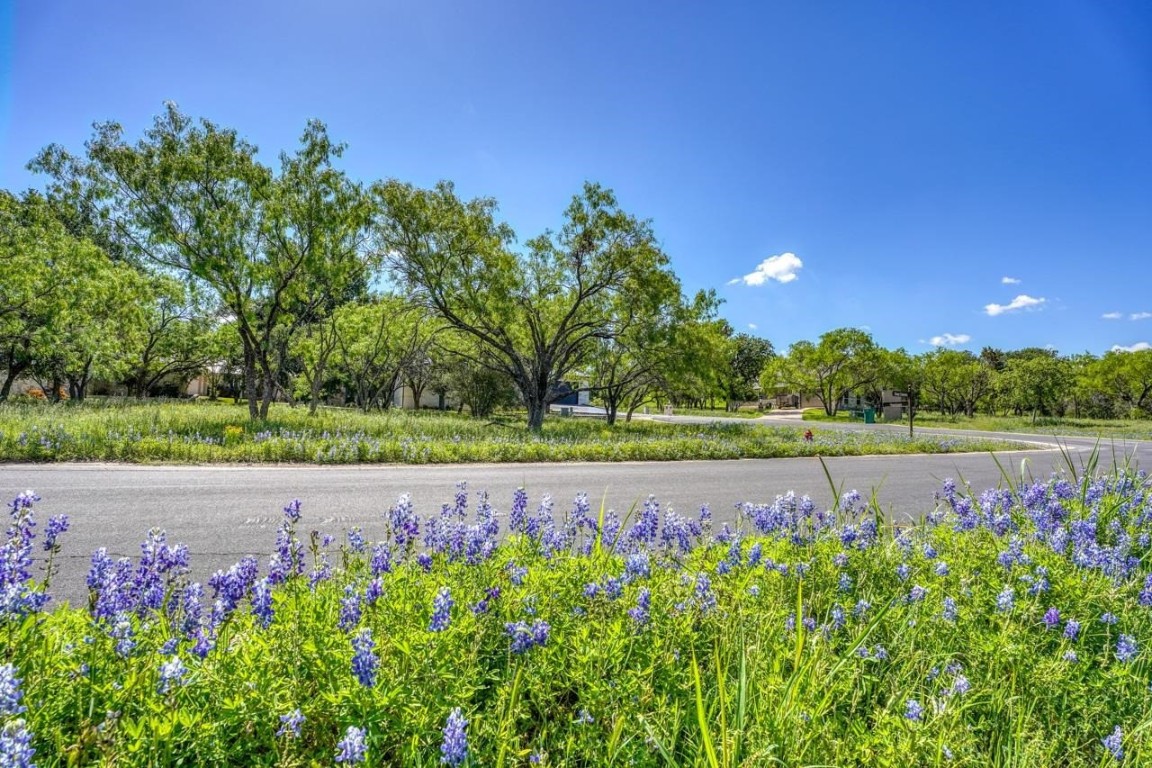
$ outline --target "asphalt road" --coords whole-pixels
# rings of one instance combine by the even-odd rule
[[[427,516],[452,499],[457,482],[466,481],[471,491],[487,490],[497,510],[506,514],[515,488],[526,487],[533,508],[544,493],[554,497],[558,512],[582,491],[622,513],[649,494],[682,513],[694,514],[702,504],[709,504],[717,523],[734,518],[734,506],[742,501],[765,502],[790,490],[811,496],[823,506],[833,499],[823,467],[816,458],[766,460],[488,465],[378,466],[141,466],[106,464],[0,465],[0,492],[9,499],[22,490],[33,489],[43,498],[36,508],[41,526],[51,514],[69,514],[73,528],[61,538],[64,549],[52,594],[77,604],[86,601],[84,579],[92,550],[105,546],[113,555],[139,555],[139,543],[151,527],[166,529],[170,542],[186,542],[192,551],[193,578],[202,579],[247,554],[259,554],[263,563],[273,546],[282,506],[296,497],[303,501],[303,529],[337,534],[358,525],[370,539],[383,534],[383,512],[404,492],[412,494],[418,514]],[[1018,477],[1022,469],[1038,479],[1066,467],[1066,455],[1080,466],[1096,445],[1094,438],[1060,438],[1064,451],[1049,447],[998,454],[1000,467],[990,454],[960,454],[832,458],[824,460],[836,484],[844,490],[874,491],[883,509],[894,520],[916,518],[933,508],[933,495],[944,478],[965,479],[976,491],[1003,484],[1001,466]],[[1129,460],[1146,467],[1152,463],[1152,442],[1129,442],[1101,445],[1101,466]],[[1053,442],[1051,437],[999,435],[1006,438]],[[882,425],[846,427],[882,429]]]

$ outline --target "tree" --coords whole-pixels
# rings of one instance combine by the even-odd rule
[[[832,416],[837,412],[839,403],[845,394],[872,384],[881,374],[879,350],[868,332],[852,328],[841,328],[824,333],[816,344],[805,340],[792,344],[787,355],[766,368],[762,381],[766,388],[774,388],[779,382],[802,394],[811,394],[820,400],[827,415]]]
[[[524,252],[512,252],[512,230],[494,221],[495,205],[491,200],[460,201],[448,182],[426,191],[395,181],[376,187],[382,211],[377,232],[395,273],[421,303],[454,329],[475,339],[479,346],[471,361],[506,375],[516,386],[528,410],[528,427],[539,431],[548,405],[562,395],[561,381],[586,365],[597,341],[620,339],[631,319],[618,313],[620,300],[662,282],[669,268],[649,226],[621,210],[612,192],[589,183],[567,208],[563,228],[527,241]]]
[[[137,342],[125,350],[127,373],[124,379],[134,397],[143,398],[164,379],[173,377],[186,381],[216,361],[217,352],[212,341],[214,323],[186,285],[169,276],[156,275],[145,278],[144,290],[148,300],[141,306],[142,324]]]
[[[1036,424],[1038,413],[1051,414],[1060,410],[1071,382],[1066,362],[1053,354],[1046,353],[1033,355],[1008,357],[1000,382],[1001,390],[1009,406],[1019,412],[1031,411],[1032,423]]]
[[[1105,353],[1103,357],[1087,363],[1084,369],[1084,375],[1091,389],[1123,403],[1127,410],[1141,412],[1146,415],[1152,413],[1152,350],[1122,351],[1116,350]]]
[[[733,336],[726,368],[723,372],[723,381],[728,410],[734,410],[742,402],[755,398],[762,373],[769,362],[776,354],[770,341],[743,333],[739,333]]]
[[[362,191],[331,165],[344,149],[330,141],[322,123],[309,122],[296,155],[282,155],[279,177],[256,160],[256,148],[231,131],[204,120],[195,122],[170,102],[137,144],[127,143],[120,125],[112,122],[98,124],[85,158],[72,156],[59,146],[49,146],[30,164],[33,169],[53,176],[53,196],[71,202],[107,227],[124,251],[204,284],[231,317],[243,345],[245,390],[251,419],[265,418],[278,383],[278,368],[295,325],[289,307],[311,288],[353,271],[371,208]]]
[[[336,312],[335,348],[331,362],[333,372],[352,393],[354,402],[362,410],[390,408],[405,363],[410,360],[420,337],[418,311],[402,298],[394,295],[384,295],[368,303],[343,305]]]

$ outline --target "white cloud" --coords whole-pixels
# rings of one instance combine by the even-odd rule
[[[1001,277],[1001,283],[1007,285],[1013,285],[1018,284],[1022,281],[1020,279],[1008,276]]]
[[[759,327],[754,323],[748,323],[748,328],[752,330],[755,330]]]
[[[1129,346],[1115,345],[1112,347],[1112,351],[1121,352],[1134,352],[1152,349],[1152,345],[1147,342],[1139,342]]]
[[[1046,302],[1046,298],[1037,298],[1022,294],[1015,297],[1009,304],[1005,305],[993,303],[985,306],[986,313],[990,316],[996,316],[1007,312],[1011,312],[1023,309],[1029,309],[1037,307]]]
[[[738,278],[728,281],[728,285],[743,283],[750,286],[759,286],[770,280],[774,280],[780,283],[790,283],[798,278],[797,272],[802,268],[803,262],[794,254],[789,252],[769,257],[761,262],[753,272]]]
[[[1147,319],[1152,318],[1152,312],[1138,312],[1130,314],[1130,320],[1134,321]]]
[[[1109,312],[1102,315],[1102,319],[1112,320],[1116,320],[1121,319],[1123,313],[1117,312]]]
[[[934,336],[927,342],[934,346],[954,346],[967,343],[972,339],[969,334],[957,334],[945,333],[940,335]]]

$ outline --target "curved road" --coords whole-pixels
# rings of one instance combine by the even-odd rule
[[[76,604],[86,599],[84,579],[91,551],[102,546],[117,555],[139,555],[139,542],[152,526],[167,530],[170,542],[187,542],[192,552],[194,578],[202,579],[246,554],[258,554],[263,562],[273,546],[282,505],[297,497],[303,501],[303,527],[336,534],[358,525],[370,539],[383,534],[382,513],[403,493],[410,493],[422,517],[451,501],[457,482],[466,481],[472,491],[487,490],[497,510],[506,513],[515,487],[526,487],[533,507],[544,493],[555,498],[558,512],[582,491],[622,513],[649,494],[684,514],[694,514],[702,503],[709,503],[717,523],[734,518],[734,506],[741,501],[766,502],[789,490],[812,496],[821,506],[832,503],[832,493],[820,462],[814,458],[670,462],[397,466],[144,466],[105,464],[0,465],[0,492],[8,498],[25,489],[33,489],[43,497],[37,508],[40,525],[51,515],[67,513],[73,528],[61,539],[64,549],[53,593]],[[1018,478],[1022,472],[1039,479],[1066,468],[1068,459],[1081,468],[1097,445],[1095,438],[1062,437],[1060,451],[1051,436],[978,433],[1011,440],[1036,442],[1036,449],[997,454],[1001,467],[989,453],[831,458],[824,460],[835,482],[841,489],[875,494],[885,513],[897,520],[918,517],[933,507],[933,495],[944,478],[964,479],[976,491],[1003,484],[1001,466]],[[1128,441],[1100,444],[1100,466],[1129,462],[1144,466],[1152,465],[1152,442]],[[924,429],[921,434],[974,435],[971,431]],[[839,425],[847,429],[892,429],[881,425]],[[791,420],[769,416],[752,422],[773,424]]]

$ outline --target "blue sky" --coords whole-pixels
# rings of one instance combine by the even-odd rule
[[[393,177],[424,185],[451,178],[463,196],[493,196],[522,240],[560,224],[560,212],[586,178],[612,187],[627,211],[651,220],[686,289],[716,288],[732,326],[769,338],[778,348],[840,326],[866,327],[883,346],[925,350],[935,341],[963,348],[1047,346],[1070,354],[1152,342],[1152,3],[1067,0],[1002,3],[833,2],[731,3],[353,1],[37,3],[0,0],[0,187],[17,190],[43,183],[23,168],[39,148],[53,141],[79,151],[95,120],[116,119],[135,137],[170,98],[187,112],[233,127],[259,146],[266,163],[293,146],[308,117],[319,117],[348,148],[344,167],[363,180]]]

